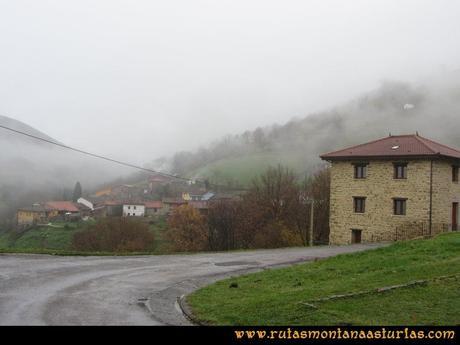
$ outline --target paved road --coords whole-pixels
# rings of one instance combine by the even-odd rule
[[[178,310],[176,300],[178,296],[192,291],[198,287],[228,276],[303,261],[372,248],[376,245],[352,245],[354,246],[282,249],[227,253],[213,253],[190,255],[146,256],[124,257],[61,257],[42,255],[0,255],[0,325],[159,325],[163,324],[186,325],[187,321]]]

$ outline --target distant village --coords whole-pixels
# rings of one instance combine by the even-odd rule
[[[226,193],[210,191],[206,186],[198,186],[191,182],[185,182],[174,177],[160,174],[151,175],[147,180],[134,184],[125,184],[106,187],[89,196],[79,198],[75,201],[43,201],[17,209],[17,225],[20,230],[36,225],[45,225],[53,221],[77,221],[110,217],[129,217],[156,218],[170,215],[177,207],[187,204],[195,208],[202,214],[207,214],[210,204],[219,200],[238,199],[238,193]]]

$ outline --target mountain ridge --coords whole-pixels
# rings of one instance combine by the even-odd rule
[[[453,73],[448,76],[443,76],[417,84],[389,81],[384,82],[377,88],[343,104],[332,107],[325,111],[313,113],[299,119],[293,119],[282,125],[276,124],[270,126],[262,127],[233,136],[227,136],[206,147],[193,151],[178,152],[168,160],[170,170],[180,175],[187,175],[192,178],[210,179],[212,183],[246,184],[270,165],[282,164],[291,165],[300,176],[308,175],[322,166],[321,154],[385,137],[389,134],[414,134],[418,132],[423,136],[447,145],[460,148],[460,73]],[[240,166],[228,171],[229,161]],[[268,157],[264,163],[260,156]]]

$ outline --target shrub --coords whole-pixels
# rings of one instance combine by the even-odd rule
[[[153,234],[149,230],[148,225],[140,221],[129,218],[107,218],[102,220],[82,231],[75,234],[72,241],[72,245],[74,249],[84,251],[99,251],[120,252],[147,251],[152,247],[154,240]]]
[[[209,240],[208,231],[204,217],[196,209],[189,205],[184,205],[177,208],[168,220],[168,228],[166,235],[174,251],[201,251],[209,249]]]

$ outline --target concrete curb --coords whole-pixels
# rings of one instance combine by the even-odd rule
[[[245,267],[232,271],[215,274],[206,275],[178,282],[175,284],[155,293],[150,295],[146,304],[148,304],[147,308],[154,319],[166,325],[173,325],[206,326],[207,324],[200,321],[194,316],[191,309],[188,305],[186,299],[188,295],[205,286],[215,283],[217,281],[252,273],[260,272],[267,269],[274,269],[287,267],[298,264],[326,259],[334,256],[348,253],[338,253],[334,255],[316,256],[306,256],[299,259],[288,261],[282,263]],[[380,244],[360,250],[349,252],[350,253],[376,249],[385,245]]]
[[[154,294],[150,295],[146,302],[146,308],[154,319],[166,325],[185,325],[194,325],[203,326],[207,324],[202,323],[195,318],[190,308],[186,302],[186,297],[195,291],[205,286],[221,280],[225,279],[262,271],[266,269],[271,269],[287,267],[292,265],[299,264],[306,262],[311,262],[322,258],[307,257],[309,259],[295,260],[288,262],[272,265],[253,267],[242,268],[234,271],[216,274],[206,275],[192,279],[187,279]],[[169,300],[169,306],[164,304]],[[174,308],[170,307],[173,302]],[[176,315],[172,314],[175,310]],[[159,307],[162,310],[159,312]]]
[[[179,308],[182,313],[187,319],[189,321],[194,325],[199,326],[206,326],[197,319],[195,318],[188,305],[186,301],[186,295],[183,295],[177,298],[177,304]]]

